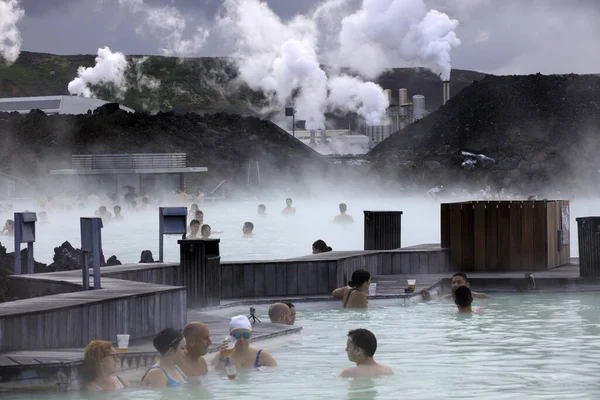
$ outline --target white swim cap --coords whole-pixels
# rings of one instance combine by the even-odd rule
[[[252,326],[248,318],[244,315],[240,315],[232,317],[229,326],[229,331],[231,332],[235,330],[243,329],[247,330],[252,331]]]

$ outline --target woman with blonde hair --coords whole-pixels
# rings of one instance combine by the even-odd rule
[[[84,350],[84,358],[81,377],[81,386],[83,390],[90,391],[117,391],[125,389],[128,385],[127,380],[115,375],[118,363],[118,358],[115,350],[111,342],[100,340],[96,340],[89,343]]]

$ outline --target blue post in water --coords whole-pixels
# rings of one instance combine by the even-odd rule
[[[164,240],[163,235],[168,234],[181,234],[185,236],[187,232],[187,207],[159,207],[159,262],[164,262]]]
[[[33,212],[14,213],[14,244],[15,248],[14,259],[15,264],[14,271],[15,275],[21,274],[21,259],[20,252],[22,243],[27,243],[28,249],[28,257],[27,274],[34,274],[34,257],[33,250],[34,252],[33,244],[35,241],[35,223],[37,220],[37,215]]]

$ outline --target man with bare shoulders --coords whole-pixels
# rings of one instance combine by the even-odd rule
[[[203,376],[207,374],[208,370],[207,364],[205,360],[202,356],[206,355],[209,347],[212,343],[208,326],[200,322],[190,322],[184,327],[183,334],[186,340],[186,350],[183,355],[179,366],[186,376],[193,377]]]
[[[466,274],[459,272],[453,275],[452,280],[452,294],[448,294],[443,296],[442,298],[448,300],[453,299],[453,295],[455,290],[459,287],[464,287],[471,288]],[[471,291],[473,299],[491,299],[492,297],[484,293],[480,293]]]
[[[379,364],[373,358],[377,348],[377,340],[374,334],[368,330],[364,329],[349,330],[346,349],[347,356],[350,361],[356,363],[355,367],[345,369],[339,376],[346,378],[368,378],[380,376],[386,376],[393,375],[393,371],[390,367]]]
[[[482,311],[482,308],[474,309],[472,307],[473,298],[471,290],[468,287],[464,286],[459,286],[454,292],[454,301],[459,313],[477,313]]]

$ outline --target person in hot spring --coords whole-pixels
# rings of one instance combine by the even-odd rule
[[[253,237],[253,232],[254,226],[252,222],[245,222],[242,229],[243,235],[245,238]]]
[[[351,280],[346,287],[335,289],[332,294],[334,297],[342,299],[344,309],[345,308],[368,308],[367,292],[371,282],[371,277],[369,272],[358,268],[352,275]]]
[[[206,224],[203,224],[201,228],[201,237],[202,239],[206,239],[210,237],[212,232],[211,233],[211,229],[210,225]]]
[[[261,216],[265,216],[267,215],[266,210],[266,206],[263,204],[259,204],[258,207],[258,215]]]
[[[340,214],[335,217],[333,221],[334,223],[341,224],[349,224],[354,223],[354,220],[352,216],[346,213],[347,209],[347,205],[345,203],[341,203],[340,205],[339,203],[339,208]]]
[[[117,205],[116,207],[115,205],[113,209],[114,213],[114,220],[117,221],[122,221],[124,218],[122,214],[121,213],[121,207]]]
[[[312,254],[318,254],[332,251],[332,248],[328,246],[327,245],[323,240],[316,240],[312,245]]]
[[[6,220],[6,221],[1,233],[3,235],[9,236],[14,234],[14,221],[10,219]]]
[[[394,374],[390,367],[379,364],[373,358],[377,348],[377,339],[373,333],[366,329],[356,329],[348,332],[348,337],[346,347],[347,356],[350,361],[356,363],[355,367],[345,369],[339,376],[346,378],[368,378],[380,376],[389,376]]]
[[[282,215],[294,215],[296,214],[296,210],[295,207],[292,207],[293,201],[291,198],[287,198],[286,201],[286,206],[282,211]]]

